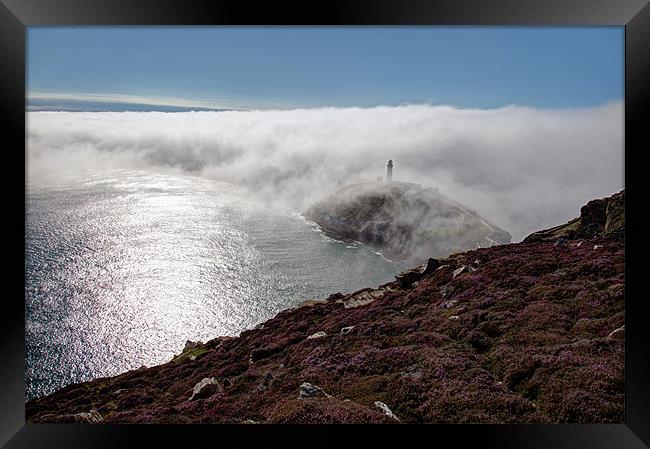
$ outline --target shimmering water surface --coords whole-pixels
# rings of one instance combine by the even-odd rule
[[[336,292],[348,292],[389,281],[405,266],[385,260],[367,247],[337,242],[324,236],[315,224],[305,220],[298,211],[272,211],[248,199],[236,187],[192,176],[115,171],[89,174],[82,178],[27,186],[26,291],[27,399],[46,394],[72,383],[116,374],[139,367],[165,363],[181,351],[186,339],[205,341],[220,335],[235,335],[306,299],[322,298]]]

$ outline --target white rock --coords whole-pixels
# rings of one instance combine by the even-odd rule
[[[187,401],[191,401],[200,394],[202,390],[206,387],[210,385],[215,385],[217,388],[217,390],[221,390],[221,386],[216,378],[212,377],[210,378],[205,378],[196,384],[193,389],[193,393]]]
[[[457,315],[452,315],[454,316],[449,316],[448,319],[451,320],[458,320],[459,318],[459,316]]]
[[[316,397],[323,396],[331,399],[331,395],[327,394],[323,389],[307,382],[305,382],[300,385],[299,399],[311,398]]]
[[[399,422],[401,422],[399,418],[393,413],[385,403],[378,401],[374,402],[374,404],[377,408],[378,408],[386,415],[398,421]]]
[[[325,332],[321,331],[316,333],[315,333],[307,337],[307,339],[312,339],[326,337],[327,335]]]
[[[453,271],[452,274],[452,279],[456,277],[466,271],[467,271],[467,267],[464,265],[459,268]]]

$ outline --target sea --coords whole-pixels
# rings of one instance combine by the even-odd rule
[[[299,210],[273,208],[255,200],[241,188],[194,175],[125,170],[101,170],[56,180],[27,183],[25,245],[26,400],[52,393],[67,385],[163,363],[181,352],[187,340],[204,341],[220,336],[235,336],[306,300],[324,298],[336,292],[346,293],[392,281],[407,266],[388,260],[371,248],[358,243],[336,241],[324,235],[316,224],[305,219]]]

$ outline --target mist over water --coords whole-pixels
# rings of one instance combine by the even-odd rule
[[[619,101],[591,108],[559,109],[542,109],[514,106],[497,109],[460,109],[448,106],[414,105],[368,108],[327,108],[287,110],[164,113],[158,112],[28,112],[28,179],[35,181],[56,173],[71,173],[90,168],[152,169],[194,173],[203,177],[240,186],[271,207],[305,210],[310,204],[346,184],[374,180],[385,174],[387,159],[395,161],[394,180],[412,182],[431,187],[475,210],[512,234],[513,241],[518,241],[532,232],[564,222],[576,216],[581,205],[593,198],[606,196],[623,189],[623,104]]]
[[[180,352],[187,339],[204,341],[220,335],[235,335],[302,301],[386,283],[406,266],[388,261],[367,247],[332,241],[300,215],[312,202],[349,183],[375,180],[384,173],[387,158],[395,160],[394,179],[438,188],[440,192],[467,205],[509,232],[516,242],[531,232],[567,221],[577,215],[581,204],[623,189],[623,120],[621,102],[585,109],[539,110],[514,106],[495,110],[472,110],[426,105],[369,108],[326,108],[294,111],[158,112],[27,112],[26,328],[27,348],[27,398],[44,395],[68,384],[166,362]]]

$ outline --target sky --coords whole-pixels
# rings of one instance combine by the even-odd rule
[[[376,180],[385,174],[387,159],[394,160],[394,180],[412,182],[434,188],[480,213],[519,240],[531,232],[561,224],[579,215],[580,207],[592,199],[606,197],[624,188],[624,29],[620,27],[548,28],[496,27],[424,27],[284,28],[276,27],[32,28],[28,28],[28,105],[27,130],[28,184],[48,183],[53,176],[84,175],[89,170],[141,170],[190,174],[244,187],[263,203],[283,210],[304,211],[309,205],[346,184]]]
[[[27,33],[27,84],[30,109],[111,110],[293,109],[297,108],[394,106],[406,104],[450,105],[462,108],[497,108],[512,105],[546,108],[590,107],[622,99],[624,90],[624,27],[618,27],[167,27],[29,27]]]

